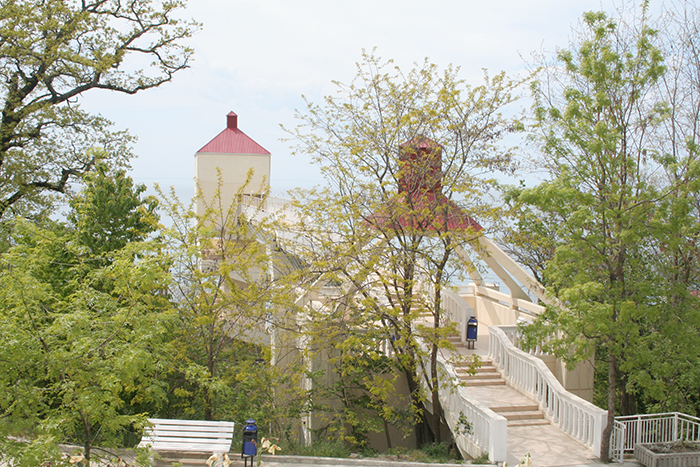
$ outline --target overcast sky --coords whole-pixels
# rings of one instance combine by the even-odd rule
[[[93,92],[83,98],[82,106],[113,121],[117,129],[127,129],[140,139],[134,148],[139,157],[132,162],[134,180],[148,185],[175,186],[181,197],[190,197],[193,191],[194,153],[225,128],[225,115],[232,110],[239,115],[239,128],[273,154],[271,181],[273,195],[297,186],[310,187],[324,182],[307,160],[292,155],[279,124],[295,126],[294,110],[303,108],[302,94],[315,103],[333,91],[332,80],[350,82],[363,50],[376,47],[378,56],[393,60],[405,70],[426,58],[441,67],[451,64],[461,67],[462,77],[479,86],[484,67],[493,75],[501,70],[513,75],[524,71],[526,58],[535,50],[551,50],[566,46],[572,25],[577,23],[584,11],[603,9],[612,13],[615,3],[611,0],[436,0],[431,2],[406,0],[191,0],[186,15],[204,24],[189,44],[197,51],[191,68],[176,75],[173,82],[133,96]]]

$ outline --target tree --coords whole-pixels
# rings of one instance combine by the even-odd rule
[[[346,352],[354,341],[360,352],[387,341],[391,347],[393,363],[408,383],[417,443],[441,438],[440,423],[442,416],[438,393],[441,384],[437,366],[438,350],[449,345],[444,337],[452,330],[441,314],[442,293],[456,269],[453,251],[457,246],[475,238],[481,228],[471,218],[485,222],[498,217],[484,195],[492,184],[489,172],[512,170],[512,151],[498,147],[502,136],[519,128],[518,121],[501,115],[504,107],[515,99],[512,94],[518,85],[501,74],[491,78],[485,76],[484,85],[472,88],[458,78],[458,70],[449,68],[441,72],[427,61],[405,74],[396,66],[365,53],[354,81],[348,85],[337,83],[338,95],[326,97],[323,107],[309,102],[305,111],[297,116],[304,123],[290,132],[298,142],[297,151],[311,154],[331,186],[297,194],[306,221],[297,228],[306,235],[304,258],[309,266],[311,282],[336,284],[342,290],[341,297],[327,300],[324,307],[307,310],[309,322],[344,322],[363,331],[337,335]],[[431,420],[422,409],[426,395],[432,399],[436,417]]]
[[[133,181],[123,169],[109,174],[105,165],[99,165],[95,171],[82,178],[86,187],[80,195],[71,199],[69,204],[71,208],[68,219],[75,229],[81,244],[88,248],[91,254],[97,256],[101,254],[120,250],[130,243],[144,240],[158,228],[157,200],[153,197],[140,197],[146,190],[146,185],[134,185]]]
[[[657,217],[653,225],[656,241],[650,244],[651,264],[658,273],[658,285],[664,292],[665,307],[650,333],[644,340],[646,352],[639,355],[653,355],[653,360],[643,358],[635,362],[636,372],[630,377],[630,385],[635,392],[637,406],[650,412],[681,411],[696,415],[700,414],[700,375],[697,370],[700,363],[700,305],[696,292],[700,287],[700,256],[697,246],[700,212],[698,175],[700,120],[700,9],[692,3],[684,2],[658,20],[656,27],[659,32],[659,47],[667,58],[665,72],[657,84],[656,94],[668,107],[668,117],[662,121],[652,141],[652,149],[663,158],[663,171],[657,182],[669,190],[669,196],[660,203]]]
[[[280,382],[294,371],[290,368],[280,370],[270,364],[269,328],[277,318],[281,319],[294,300],[289,279],[290,265],[275,246],[275,223],[258,208],[243,203],[243,194],[253,172],[233,200],[221,199],[221,173],[219,186],[211,198],[206,198],[200,190],[189,207],[183,206],[173,194],[160,196],[173,225],[164,232],[164,238],[173,257],[170,292],[179,317],[169,348],[173,356],[173,371],[169,377],[174,381],[171,409],[174,413],[203,418],[208,420],[225,419],[242,421],[252,417],[266,423],[278,422],[285,418],[284,392]],[[268,194],[260,193],[259,204],[264,205]],[[200,200],[204,210],[196,212],[193,207]]]
[[[549,238],[543,244],[554,250],[543,272],[545,282],[563,306],[549,307],[533,326],[526,328],[531,345],[541,345],[573,365],[593,356],[607,366],[604,404],[608,410],[607,426],[603,434],[602,457],[607,461],[610,436],[617,409],[634,410],[634,394],[647,386],[642,375],[656,358],[660,342],[672,336],[665,333],[678,327],[674,319],[665,324],[666,313],[678,311],[670,291],[690,300],[687,280],[673,284],[668,274],[673,262],[665,250],[684,250],[678,241],[693,224],[687,193],[697,182],[697,162],[660,150],[656,138],[670,110],[660,97],[657,87],[667,72],[656,31],[648,25],[645,6],[640,17],[633,18],[633,23],[611,19],[603,12],[589,12],[583,16],[583,28],[568,50],[558,51],[556,63],[543,62],[541,78],[533,87],[536,128],[545,166],[552,179],[533,188],[515,189],[509,194],[524,207],[522,219],[539,219],[529,231]],[[683,179],[659,176],[669,171],[682,171]],[[694,330],[674,336],[689,344]],[[692,318],[685,310],[681,315]]]
[[[176,72],[187,67],[193,51],[180,43],[196,29],[196,23],[179,21],[174,15],[185,1],[135,0],[122,1],[112,0],[2,0],[0,4],[0,95],[2,111],[0,122],[0,219],[4,220],[18,214],[29,215],[47,208],[52,194],[64,193],[75,178],[90,171],[97,162],[124,165],[129,155],[130,137],[124,133],[109,131],[110,121],[81,110],[76,101],[87,91],[101,89],[132,94],[170,81]],[[102,150],[97,152],[90,150],[96,146]]]
[[[173,315],[166,295],[168,259],[162,256],[160,245],[146,239],[148,231],[133,234],[129,242],[95,251],[92,244],[83,244],[85,227],[55,222],[46,228],[18,218],[13,225],[13,246],[0,255],[0,333],[3,343],[0,353],[0,411],[0,451],[5,462],[39,466],[52,457],[60,457],[58,443],[73,442],[83,446],[85,459],[89,462],[98,443],[103,448],[124,446],[125,432],[139,430],[145,424],[145,415],[132,408],[145,405],[154,408],[163,402],[167,389],[158,376],[166,367],[160,351],[163,347],[166,325]],[[104,199],[94,195],[102,188],[90,183],[73,203],[84,211],[70,213],[68,218],[80,220],[85,212],[101,212],[100,221],[113,228],[117,219],[109,217],[109,206],[87,206]],[[130,190],[113,191],[112,206],[138,206],[146,212],[150,203],[140,199],[141,186]],[[132,186],[131,180],[122,180],[122,185]],[[113,180],[105,176],[105,184]]]

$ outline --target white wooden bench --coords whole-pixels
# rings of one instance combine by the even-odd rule
[[[147,419],[153,425],[145,428],[139,447],[145,447],[150,446],[152,450],[157,451],[210,452],[215,454],[228,453],[232,444],[234,428],[234,422],[185,420],[157,419]]]

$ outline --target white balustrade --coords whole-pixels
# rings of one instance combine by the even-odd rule
[[[475,315],[474,309],[466,303],[467,302],[456,293],[447,289],[442,289],[442,304],[441,309],[444,314],[444,317],[446,321],[455,323],[457,330],[460,335],[460,339],[462,343],[465,343],[467,339],[467,332],[468,320]]]
[[[502,372],[505,378],[515,387],[533,396],[547,417],[563,431],[586,446],[593,449],[595,455],[600,456],[602,433],[606,423],[606,411],[565,390],[544,363],[539,359],[515,347],[507,333],[513,334],[513,326],[505,327],[505,331],[499,326],[490,326],[489,355]]]
[[[490,462],[505,462],[507,454],[507,420],[501,415],[496,413],[480,402],[470,397],[468,392],[464,387],[458,386],[460,381],[453,366],[444,360],[443,356],[438,356],[438,370],[442,383],[439,390],[440,401],[445,415],[445,419],[453,435],[456,444],[462,454],[467,454],[472,457],[477,457],[484,453],[488,453]],[[469,429],[464,425],[465,420],[469,425]]]
[[[256,217],[260,215],[274,215],[278,218],[283,217],[289,220],[293,220],[298,219],[299,215],[298,211],[293,206],[292,200],[286,198],[270,196],[264,198],[248,195],[243,195],[241,204],[249,211],[249,215]],[[256,213],[249,208],[261,211],[261,213]]]

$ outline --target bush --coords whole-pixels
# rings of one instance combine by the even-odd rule
[[[315,441],[309,446],[305,446],[300,443],[294,443],[289,445],[285,450],[285,454],[316,457],[326,457],[345,458],[350,456],[351,452],[348,448],[342,441],[334,440]]]
[[[458,458],[455,454],[451,448],[450,444],[446,443],[433,443],[424,445],[421,449],[422,452],[433,461],[436,461],[442,463]]]

